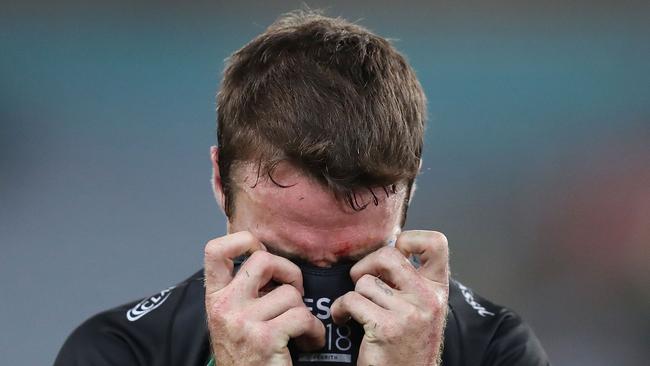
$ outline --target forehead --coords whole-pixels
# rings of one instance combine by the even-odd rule
[[[337,199],[329,189],[290,164],[282,162],[272,172],[273,180],[257,175],[257,166],[250,164],[239,166],[234,177],[236,187],[233,221],[238,230],[249,230],[259,238],[288,247],[289,250],[320,250],[324,247],[334,249],[348,246],[352,250],[386,241],[400,225],[401,211],[405,195],[405,185],[398,185],[395,193],[379,188],[357,190],[356,195],[358,204],[362,206],[368,203],[365,209],[358,211],[353,210],[344,200]]]
[[[330,224],[339,224],[343,221],[364,221],[364,218],[386,215],[390,216],[400,209],[405,196],[405,185],[396,185],[396,192],[381,187],[356,189],[353,196],[357,206],[368,206],[362,210],[354,210],[345,199],[337,198],[330,189],[290,163],[282,161],[278,164],[268,176],[259,175],[259,166],[251,163],[243,164],[237,166],[233,179],[236,186],[235,192],[244,195],[252,202],[271,209],[280,208],[277,203],[282,203],[281,212],[283,216],[288,216],[298,221],[317,221],[326,226]]]

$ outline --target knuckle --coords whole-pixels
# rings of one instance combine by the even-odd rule
[[[431,240],[438,244],[442,246],[447,246],[448,244],[448,240],[446,236],[442,233],[438,231],[431,231],[430,234]]]
[[[249,322],[247,317],[242,314],[237,314],[239,315],[232,316],[228,324],[227,328],[227,333],[234,341],[238,343],[242,343],[246,342],[253,336],[259,333],[261,331],[253,323]]]
[[[354,299],[356,294],[358,294],[354,291],[349,291],[343,295],[342,298],[342,303],[347,304]]]
[[[345,301],[348,308],[354,303],[358,303],[362,300],[363,296],[357,292],[353,291],[349,291],[346,295]]]
[[[432,243],[438,243],[446,245],[448,241],[446,236],[442,233],[438,231],[428,230],[412,230],[401,233],[406,241],[423,242],[421,241]]]
[[[403,257],[397,248],[385,246],[379,249],[374,253],[377,256],[374,258],[375,266],[380,269],[386,269],[392,266],[398,256]]]
[[[363,274],[359,279],[356,284],[355,289],[362,289],[367,288],[373,284],[374,280],[374,276],[373,276],[369,274]]]
[[[217,238],[211,240],[207,242],[204,248],[204,256],[206,260],[211,259],[215,259],[220,257],[221,248],[220,248],[222,244],[221,238]]]
[[[246,333],[251,337],[251,344],[258,345],[262,345],[267,343],[269,339],[275,338],[274,333],[272,328],[262,326],[260,327],[249,327],[250,331]]]
[[[276,261],[278,266],[280,267],[295,279],[302,279],[302,273],[299,267],[294,263],[282,257],[276,256],[272,254],[269,254],[271,260]]]
[[[393,264],[394,264],[398,265],[403,263],[405,258],[406,258],[403,253],[399,251],[399,249],[391,247],[386,247],[384,257]]]
[[[417,324],[422,321],[423,312],[422,314],[415,306],[411,305],[409,305],[403,313],[404,319],[406,323],[411,324]]]
[[[262,251],[256,251],[251,254],[251,255],[249,259],[250,262],[255,264],[258,265],[264,265],[268,264],[271,260],[271,256],[269,253]]]
[[[243,316],[244,315],[240,313],[238,314],[234,314],[230,316],[230,320],[229,322],[231,327],[235,329],[245,329],[247,326],[247,317]]]
[[[378,254],[382,256],[391,256],[395,254],[395,253],[399,251],[394,247],[388,246],[384,246],[378,250]]]
[[[250,243],[254,242],[257,240],[253,234],[249,231],[241,231],[236,233],[239,235],[242,241],[244,241]]]
[[[349,306],[349,304],[353,297],[355,292],[351,291],[348,292],[340,297],[339,297],[338,301],[341,308],[344,309],[348,308]]]
[[[291,285],[287,284],[284,284],[280,286],[282,294],[282,296],[285,296],[290,299],[292,303],[300,304],[304,303],[302,301],[302,295],[298,290],[298,289]]]
[[[306,324],[311,321],[313,316],[307,307],[302,306],[302,307],[293,308],[297,310],[295,310],[296,320],[304,324]]]

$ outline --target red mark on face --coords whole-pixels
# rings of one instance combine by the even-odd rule
[[[343,242],[336,244],[336,246],[333,254],[338,257],[345,256],[346,256],[351,252],[352,246],[349,242]]]

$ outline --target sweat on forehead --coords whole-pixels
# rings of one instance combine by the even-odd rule
[[[399,209],[399,205],[404,199],[406,184],[395,184],[396,189],[378,187],[372,188],[360,187],[354,190],[355,206],[359,207],[367,206],[362,210],[355,210],[346,202],[345,197],[336,197],[333,191],[310,175],[287,161],[281,161],[267,174],[261,172],[258,164],[251,162],[237,164],[233,172],[234,193],[247,195],[250,199],[260,204],[275,205],[279,204],[288,208],[305,209],[320,208],[330,212],[337,210],[349,215],[369,210],[390,210]]]

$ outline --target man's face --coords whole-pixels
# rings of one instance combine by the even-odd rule
[[[239,166],[231,172],[231,179],[236,187],[233,191],[233,213],[228,223],[228,232],[249,231],[264,244],[271,252],[287,257],[298,257],[318,266],[326,267],[342,259],[359,258],[391,242],[400,231],[401,212],[406,192],[406,184],[398,185],[396,193],[390,193],[389,197],[382,188],[374,189],[374,193],[379,201],[378,206],[373,203],[373,196],[369,190],[357,193],[357,201],[361,206],[369,202],[368,206],[360,211],[355,211],[343,201],[337,200],[327,188],[288,163],[279,163],[272,174],[274,181],[288,188],[280,187],[264,176],[258,177],[256,163]],[[220,178],[215,180],[215,190],[220,196],[221,192]],[[213,150],[213,163],[217,172],[215,151]]]

